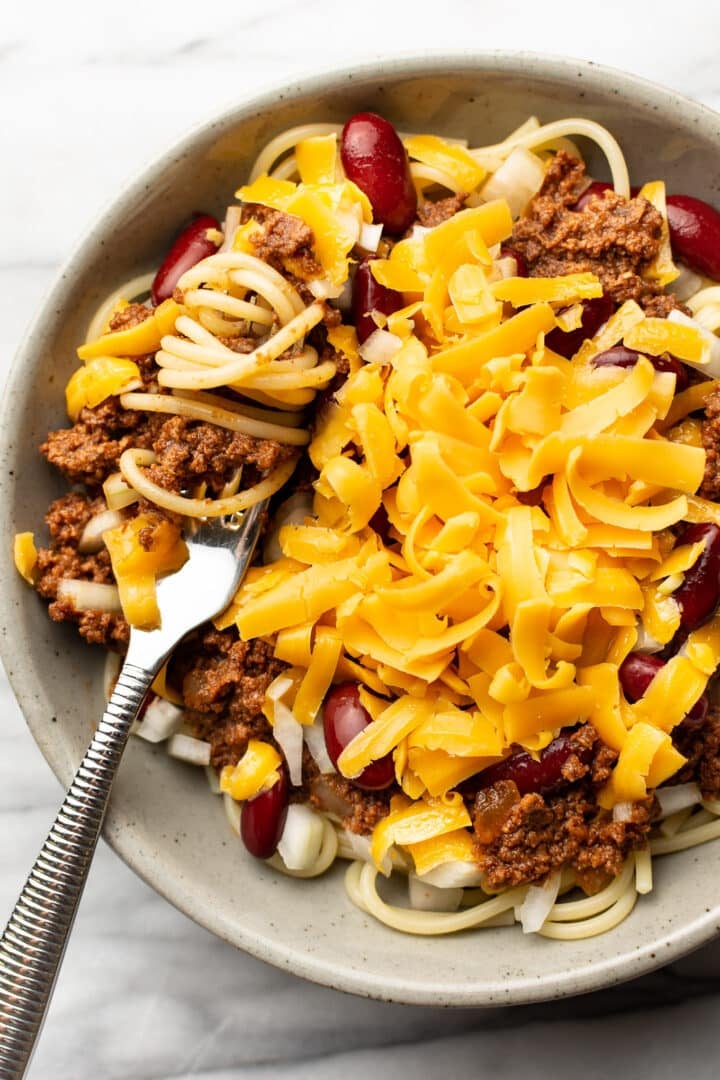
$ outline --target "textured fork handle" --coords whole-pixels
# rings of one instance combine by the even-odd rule
[[[125,662],[105,712],[21,894],[0,942],[0,1080],[21,1080],[28,1066],[46,1011],[99,836],[115,774],[133,722],[155,673]]]

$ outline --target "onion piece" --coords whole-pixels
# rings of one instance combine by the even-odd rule
[[[659,788],[654,791],[660,805],[661,814],[663,819],[689,807],[699,805],[702,799],[700,788],[696,782],[691,782],[672,786],[665,788]]]
[[[322,818],[305,804],[294,803],[289,806],[283,831],[277,850],[285,866],[291,870],[307,870],[317,861],[323,841],[324,827]]]
[[[518,262],[516,258],[512,256],[504,256],[494,260],[491,273],[489,279],[492,282],[517,276]]]
[[[207,766],[210,762],[211,747],[210,743],[181,733],[177,733],[172,735],[168,743],[167,750],[169,756],[194,765]]]
[[[295,786],[300,786],[302,782],[302,764],[303,732],[302,727],[286,704],[278,700],[274,706],[273,736],[283,752],[287,765],[291,783]]]
[[[363,344],[359,348],[359,354],[366,363],[376,363],[380,365],[388,364],[403,345],[402,339],[386,330],[379,328],[372,332]]]
[[[58,583],[57,598],[69,602],[76,611],[94,611],[120,614],[122,611],[118,589],[115,585],[105,584],[77,579],[63,579]]]
[[[136,491],[128,485],[120,472],[117,472],[110,475],[103,484],[103,490],[108,508],[112,510],[118,510],[130,505],[138,501],[139,497]]]
[[[158,743],[166,740],[177,733],[183,722],[184,710],[164,699],[156,697],[148,704],[142,719],[135,732],[138,736],[151,743]]]
[[[626,822],[632,820],[633,803],[628,801],[622,801],[615,804],[612,811],[612,818],[613,822]]]
[[[688,316],[676,308],[667,315],[668,321],[692,327],[699,331],[707,342],[710,350],[710,361],[706,364],[685,360],[683,362],[699,371],[707,377],[715,379],[720,377],[720,338],[701,325],[696,319]]]
[[[355,859],[369,863],[373,862],[371,843],[370,836],[358,834],[346,829],[342,829],[340,836],[340,844],[342,848],[346,848]],[[385,855],[383,870],[389,874],[391,870],[391,862],[389,856]]]
[[[123,523],[125,517],[116,509],[107,509],[96,514],[90,518],[85,527],[78,543],[78,551],[82,553],[95,553],[101,550],[104,545],[103,536],[104,532],[117,527]]]
[[[242,207],[235,204],[227,207],[226,213],[223,225],[223,244],[218,248],[218,253],[223,253],[232,250],[232,247],[236,232],[241,223]]]
[[[562,876],[560,871],[554,871],[542,885],[530,885],[527,890],[524,901],[516,908],[516,916],[522,925],[523,933],[535,933],[541,929],[556,901],[560,886]]]
[[[382,236],[383,226],[381,223],[373,224],[362,223],[359,238],[356,246],[366,253],[376,253]]]
[[[344,283],[341,291],[337,297],[333,298],[335,302],[331,305],[344,313],[348,313],[352,310],[353,296],[353,277],[349,276]]]
[[[434,867],[422,875],[418,875],[419,880],[429,885],[444,889],[474,887],[480,887],[482,880],[482,872],[477,864],[460,860],[450,860]]]
[[[545,174],[545,166],[540,157],[524,147],[516,147],[480,190],[485,201],[503,198],[508,202],[513,219],[521,215],[530,200],[542,186]]]
[[[659,652],[663,650],[665,646],[646,630],[642,624],[639,624],[637,628],[637,639],[634,647],[634,651],[649,654]]]
[[[408,894],[410,905],[414,910],[444,912],[453,912],[458,910],[463,896],[463,888],[442,888],[428,883],[411,872],[408,876]]]
[[[415,240],[422,239],[428,235],[432,231],[432,227],[424,226],[415,223],[412,228],[410,236],[410,239]]]
[[[329,757],[325,740],[323,723],[321,719],[316,719],[315,723],[302,726],[302,734],[309,751],[321,773],[326,774],[332,774],[338,772]]]
[[[667,291],[676,296],[679,301],[685,302],[701,288],[703,279],[688,267],[681,263],[676,264],[680,272],[677,278],[667,286]]]
[[[316,299],[321,300],[325,300],[336,299],[342,295],[344,288],[344,283],[339,285],[335,284],[328,278],[317,278],[307,282],[307,287]]]

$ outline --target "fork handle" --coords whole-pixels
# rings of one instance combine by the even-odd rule
[[[156,672],[125,662],[108,705],[13,911],[0,942],[0,1080],[20,1080],[25,1074],[45,1015],[106,812],[113,781],[134,720]]]

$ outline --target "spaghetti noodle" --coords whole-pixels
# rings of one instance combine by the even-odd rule
[[[614,136],[596,122],[577,117],[542,125],[533,117],[500,143],[479,147],[431,135],[404,134],[402,158],[418,216],[402,239],[382,224],[383,180],[355,170],[340,124],[306,124],[281,133],[262,150],[222,230],[208,230],[205,242],[218,248],[178,276],[173,294],[150,311],[124,301],[158,286],[147,274],[112,294],[93,318],[68,400],[80,428],[100,405],[121,432],[101,476],[85,465],[90,488],[103,481],[109,505],[127,516],[104,536],[118,583],[106,620],[151,611],[155,578],[183,560],[179,521],[235,514],[283,489],[306,447],[313,491],[278,509],[265,565],[252,567],[232,604],[207,634],[220,651],[218,686],[242,685],[234,712],[205,685],[215,661],[185,657],[185,702],[194,737],[182,741],[164,713],[149,729],[171,733],[189,760],[214,761],[229,820],[238,834],[245,809],[291,783],[297,799],[321,813],[321,828],[303,807],[269,864],[298,878],[316,877],[346,857],[346,893],[360,909],[396,930],[426,936],[514,923],[558,941],[589,937],[615,927],[653,887],[651,858],[720,838],[720,785],[662,786],[684,774],[695,716],[720,659],[720,617],[713,612],[686,626],[682,598],[709,549],[686,523],[720,523],[718,504],[702,495],[706,458],[698,412],[714,402],[720,285],[684,271],[687,308],[679,311],[663,184],[648,184],[631,203],[627,166]],[[47,578],[53,555],[17,538],[18,567],[54,604],[53,617],[81,618],[82,580]],[[591,139],[606,157],[614,192],[596,198],[586,222],[578,208],[588,183],[574,139]],[[631,693],[625,663],[666,648],[639,692]],[[383,876],[409,876],[411,908],[389,901]],[[579,220],[597,236],[562,247]],[[677,394],[686,363],[701,373]],[[365,113],[379,140],[398,139]],[[166,671],[156,692],[178,698]],[[115,588],[93,563],[95,588]],[[321,406],[312,417],[303,412],[321,391]],[[352,268],[370,252],[376,257],[359,273]]]

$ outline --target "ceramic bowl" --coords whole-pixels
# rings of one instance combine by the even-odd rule
[[[1,429],[0,503],[6,516],[6,541],[0,548],[0,613],[3,658],[32,733],[59,780],[67,785],[103,708],[101,651],[85,646],[72,629],[50,623],[43,604],[21,581],[12,567],[10,537],[16,530],[39,529],[47,504],[63,492],[63,483],[35,449],[49,429],[65,424],[63,386],[76,363],[75,349],[99,300],[128,278],[156,267],[178,225],[198,208],[221,214],[260,147],[283,128],[310,120],[342,121],[358,110],[377,110],[403,128],[469,137],[476,145],[496,142],[533,112],[545,121],[576,114],[600,121],[620,139],[634,179],[665,177],[671,191],[684,191],[717,202],[720,177],[720,116],[673,93],[625,74],[586,63],[522,54],[458,55],[395,60],[314,77],[238,105],[180,141],[126,187],[80,243],[37,316],[15,364],[5,395]],[[566,944],[523,935],[517,926],[427,940],[397,934],[356,910],[343,893],[342,863],[327,877],[307,882],[288,879],[249,857],[227,826],[220,800],[210,796],[203,773],[169,759],[163,750],[131,739],[114,791],[104,836],[126,862],[170,902],[222,938],[272,964],[333,988],[399,1002],[460,1006],[529,1002],[584,992],[639,975],[709,940],[720,928],[717,882],[720,877],[720,842],[656,861],[655,888],[617,929],[601,937]],[[605,163],[583,144],[596,176],[607,177]]]

